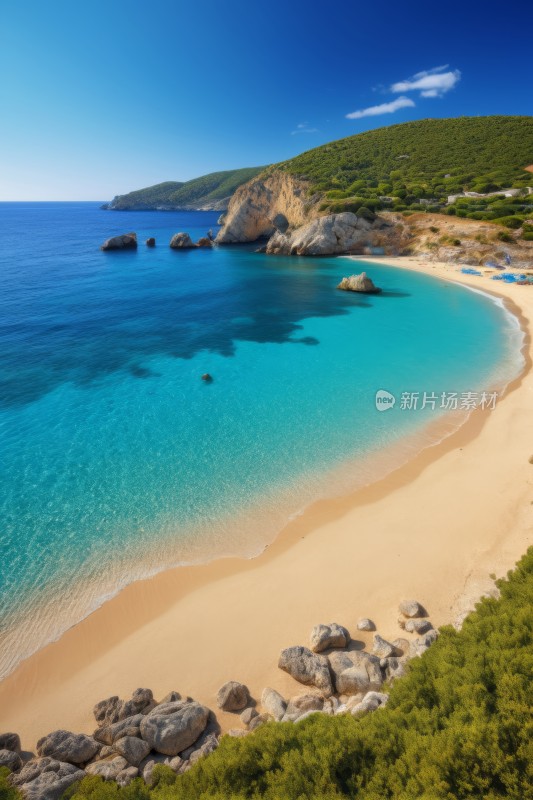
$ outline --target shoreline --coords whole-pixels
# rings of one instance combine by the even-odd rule
[[[33,748],[38,737],[60,727],[88,733],[96,727],[89,711],[94,703],[112,694],[128,695],[138,686],[150,686],[159,697],[175,689],[213,707],[217,689],[228,679],[244,681],[257,699],[268,684],[288,696],[302,690],[290,677],[277,669],[277,655],[284,646],[307,644],[310,630],[318,622],[336,621],[348,627],[354,637],[369,643],[372,634],[354,633],[358,616],[374,617],[381,635],[397,637],[396,608],[403,596],[415,596],[427,607],[436,626],[451,622],[490,586],[489,572],[505,575],[531,542],[533,466],[527,472],[533,421],[528,420],[533,392],[529,322],[533,314],[533,288],[495,284],[486,277],[469,279],[450,265],[426,264],[415,258],[360,257],[364,261],[411,269],[463,284],[502,298],[525,332],[523,373],[508,385],[494,412],[474,412],[458,430],[426,449],[383,478],[347,496],[317,501],[292,520],[262,554],[252,559],[228,558],[197,566],[174,568],[129,585],[66,633],[21,663],[0,685],[1,727],[19,731],[25,748]],[[236,715],[219,713],[223,730],[236,726]],[[487,451],[499,454],[497,458],[486,458]],[[432,509],[429,525],[426,509]]]

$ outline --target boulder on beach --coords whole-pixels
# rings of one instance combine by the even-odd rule
[[[269,713],[277,721],[281,720],[285,713],[287,705],[287,703],[280,693],[273,689],[266,686],[262,693],[261,700],[261,705],[265,712]]]
[[[209,709],[197,702],[178,701],[154,708],[142,721],[140,727],[142,737],[156,752],[171,756],[176,756],[195,742],[206,727],[209,716]]]
[[[137,249],[137,236],[135,232],[131,232],[129,233],[120,235],[107,239],[101,246],[101,250],[105,251],[123,249]]]
[[[134,691],[130,700],[120,700],[117,696],[113,696],[101,701],[94,706],[93,711],[97,723],[101,726],[113,724],[132,716],[141,713],[145,713],[153,707],[154,703],[153,694],[150,689],[139,688]]]
[[[99,728],[93,733],[93,737],[99,742],[108,745],[113,744],[116,740],[125,736],[140,736],[140,724],[144,716],[143,714],[137,714],[110,725],[105,725]]]
[[[33,759],[26,763],[19,773],[10,776],[10,782],[20,790],[26,800],[59,800],[67,789],[75,782],[82,779],[86,773],[75,765],[45,757],[38,759]]]
[[[16,733],[10,732],[0,734],[0,750],[10,750],[19,753],[21,752],[21,743],[20,736]]]
[[[142,739],[131,736],[125,736],[115,741],[114,746],[114,750],[121,756],[126,759],[129,764],[133,766],[138,767],[141,761],[147,756],[150,751],[150,745]]]
[[[306,647],[294,646],[285,649],[281,652],[277,667],[290,674],[296,680],[305,685],[311,685],[317,687],[327,696],[333,694],[333,689],[328,665],[328,661],[326,657],[314,653]]]
[[[374,634],[374,641],[372,651],[374,655],[381,659],[383,658],[387,658],[395,654],[395,650],[393,645],[389,642],[382,638],[379,634]]]
[[[129,764],[125,758],[121,756],[117,756],[110,760],[100,760],[89,764],[86,768],[86,772],[91,775],[99,776],[106,780],[115,780],[122,771],[128,768]]]
[[[240,715],[241,722],[245,725],[248,726],[254,717],[258,716],[258,713],[255,708],[251,707],[247,707]]]
[[[193,241],[188,233],[182,232],[174,234],[169,243],[170,248],[175,249],[185,249],[194,248],[197,246]]]
[[[12,773],[16,772],[22,768],[23,763],[20,754],[12,750],[4,749],[0,749],[0,767],[7,767]]]
[[[64,730],[57,730],[40,739],[37,743],[37,752],[40,757],[49,757],[64,762],[74,764],[82,764],[91,760],[100,749],[99,743],[93,738],[84,734],[77,734]]]
[[[433,627],[431,623],[428,619],[414,618],[408,618],[405,624],[405,630],[410,633],[414,633],[421,634],[427,633]]]
[[[222,710],[231,712],[240,711],[250,702],[250,696],[248,688],[243,684],[236,681],[227,681],[219,690],[217,694],[217,706]]]
[[[334,676],[336,689],[339,694],[351,695],[372,690],[379,690],[383,682],[383,677],[380,664],[380,659],[363,651],[335,651],[328,656],[329,665]]]
[[[347,277],[343,277],[337,288],[346,291],[370,294],[376,294],[382,291],[380,288],[376,287],[372,280],[364,272],[360,274],[355,274]]]
[[[329,624],[320,624],[315,626],[311,634],[311,649],[317,653],[329,648],[345,648],[350,640],[350,635],[346,628],[336,623]]]
[[[425,610],[421,604],[415,600],[405,600],[400,603],[399,608],[400,613],[405,617],[410,618],[425,617],[426,615]]]
[[[361,631],[375,631],[376,627],[374,622],[368,618],[361,618],[357,624],[357,629]]]

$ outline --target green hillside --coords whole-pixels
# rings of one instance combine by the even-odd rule
[[[160,207],[175,209],[204,206],[210,204],[214,205],[232,195],[238,187],[254,177],[264,168],[262,167],[215,172],[183,183],[177,182],[166,182],[118,196],[106,207],[112,210],[150,210]]]
[[[523,197],[474,199],[455,203],[451,213],[492,220],[533,210],[533,197],[527,198],[527,186],[533,186],[533,175],[524,168],[533,163],[533,117],[493,116],[421,120],[373,130],[324,145],[269,169],[281,169],[310,180],[313,191],[324,191],[323,209],[356,211],[362,206],[375,210],[384,209],[440,212],[446,208],[447,196],[467,191],[486,193],[511,188],[523,189]]]

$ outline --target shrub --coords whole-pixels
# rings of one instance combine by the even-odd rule
[[[511,229],[517,229],[521,227],[523,221],[520,217],[516,216],[508,216],[506,217],[502,217],[495,220],[498,223],[507,227]]]
[[[429,229],[432,233],[436,233],[439,232],[440,229],[437,227],[432,225],[432,226],[429,227]]]
[[[533,231],[526,231],[522,233],[522,239],[528,241],[533,241]]]
[[[503,242],[511,243],[515,241],[514,240],[513,236],[509,233],[505,231],[501,231],[497,233],[497,239]]]
[[[376,218],[375,214],[372,210],[365,206],[361,206],[357,211],[357,215],[368,221],[373,222]]]

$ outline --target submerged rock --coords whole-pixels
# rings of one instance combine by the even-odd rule
[[[184,249],[195,248],[196,244],[192,240],[189,234],[184,232],[179,232],[174,235],[170,241],[169,246],[173,249]]]
[[[376,294],[381,292],[382,290],[374,285],[373,281],[364,272],[359,275],[352,275],[348,277],[344,277],[336,288],[346,291],[371,294]]]
[[[120,235],[107,239],[101,247],[101,250],[108,251],[106,250],[129,249],[137,249],[137,237],[135,232],[131,232],[126,234]]]

